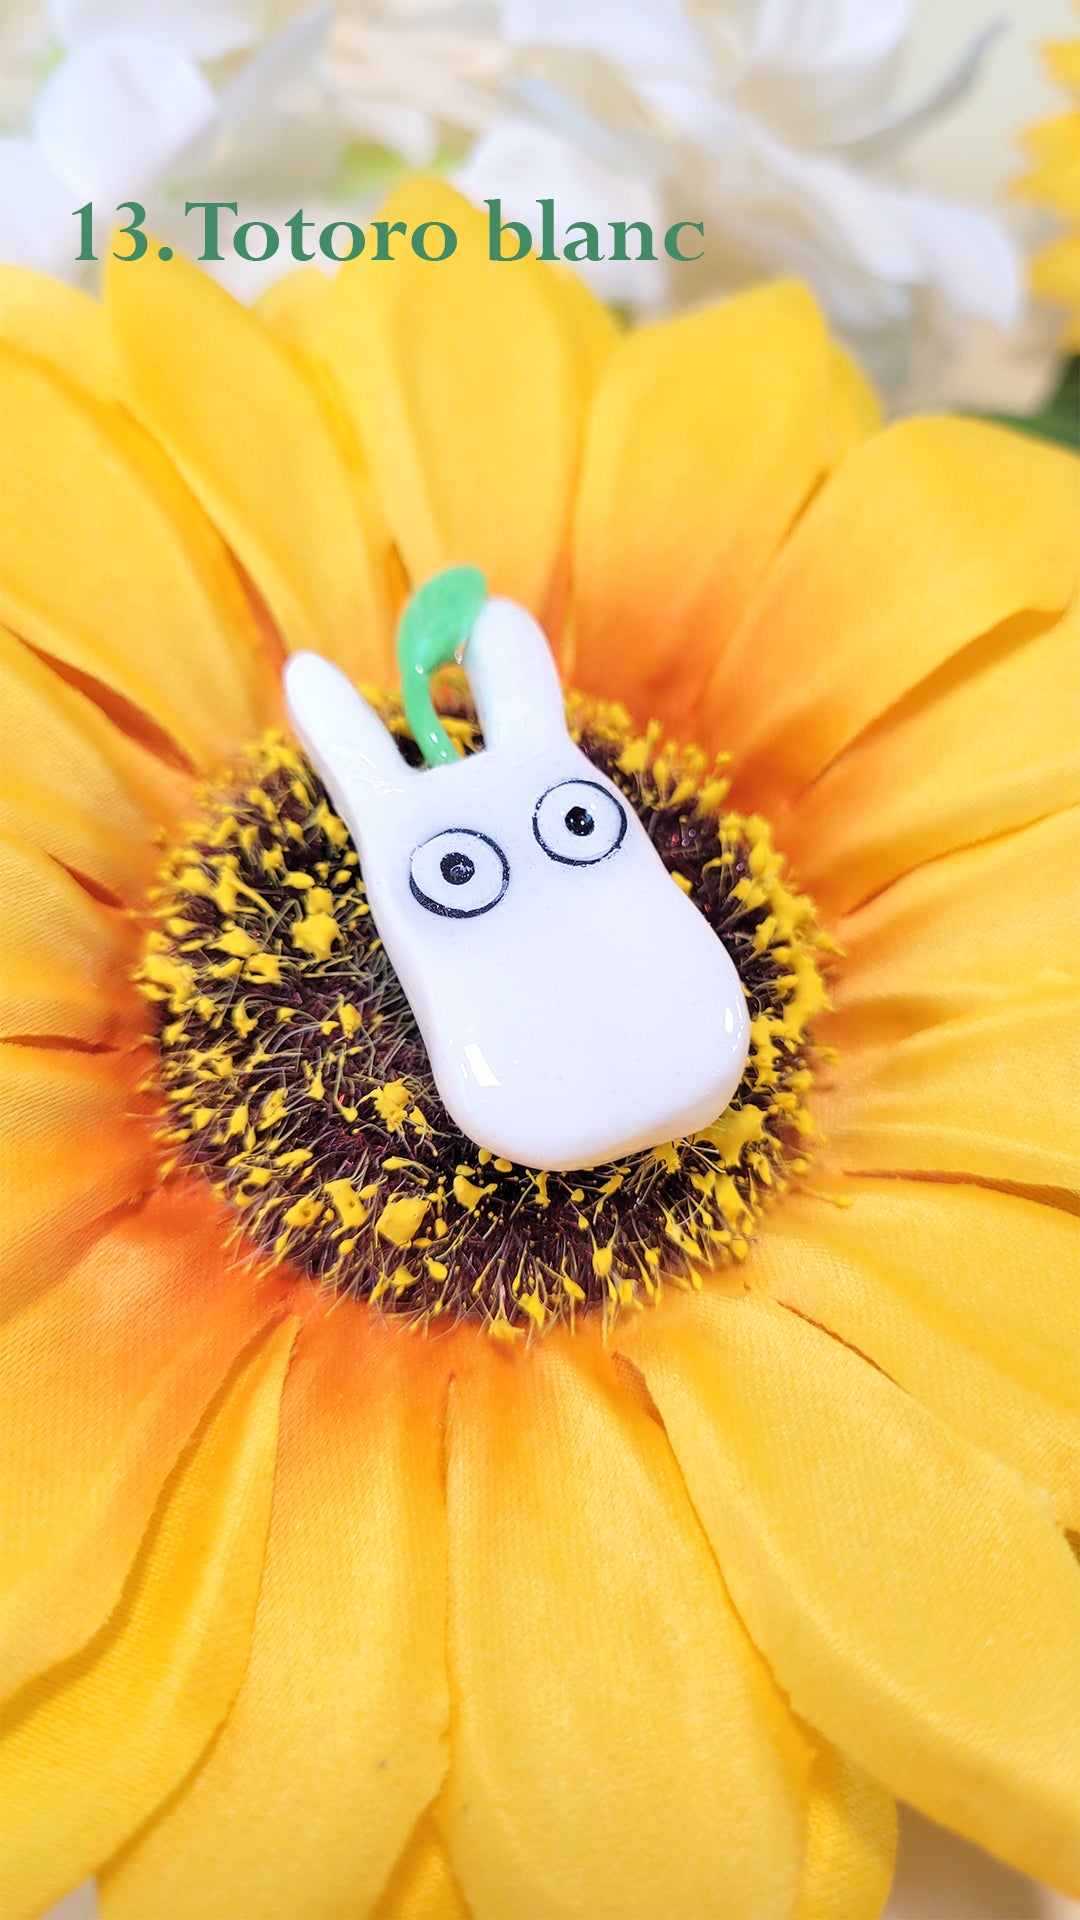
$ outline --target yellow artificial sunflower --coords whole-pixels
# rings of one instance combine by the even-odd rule
[[[917,418],[887,427],[803,288],[777,284],[623,338],[578,282],[533,262],[490,264],[484,223],[435,182],[396,194],[390,219],[446,219],[461,236],[455,257],[297,273],[247,311],[180,259],[111,266],[103,303],[16,272],[3,279],[4,983],[5,1270],[3,1520],[5,1914],[26,1920],[92,1872],[110,1920],[861,1920],[880,1911],[891,1871],[895,1794],[1041,1879],[1077,1882],[1078,1570],[1063,1528],[1076,1528],[1075,989],[1077,965],[1077,464],[1065,453],[977,422]],[[750,1065],[734,1106],[706,1133],[585,1176],[546,1176],[490,1159],[453,1130],[372,926],[348,833],[284,727],[279,670],[289,648],[320,649],[372,692],[409,754],[393,686],[392,631],[410,586],[462,562],[539,615],[562,663],[572,730],[643,814],[662,859],[729,944],[754,1018]],[[462,683],[443,702],[463,749],[479,744]]]
[[[1080,352],[1080,38],[1046,43],[1042,52],[1048,75],[1068,93],[1072,102],[1068,110],[1027,131],[1022,138],[1033,162],[1030,171],[1015,183],[1014,192],[1047,208],[1067,222],[1067,231],[1044,247],[1032,261],[1031,286],[1036,298],[1063,309],[1067,317],[1064,346],[1071,353]]]

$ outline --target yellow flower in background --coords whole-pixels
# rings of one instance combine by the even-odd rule
[[[103,308],[47,279],[4,277],[3,482],[6,1266],[3,1612],[7,1911],[18,1920],[97,1872],[106,1920],[327,1920],[331,1917],[861,1920],[886,1897],[896,1794],[1036,1876],[1075,1885],[1077,1744],[1076,1400],[1073,1070],[1077,949],[1076,461],[978,422],[914,419],[887,428],[802,289],[782,284],[623,338],[575,279],[486,260],[486,225],[436,182],[395,194],[389,219],[447,219],[462,237],[454,259],[295,275],[248,312],[180,259],[112,268]],[[281,728],[280,664],[288,648],[316,647],[360,681],[390,688],[394,620],[409,587],[460,561],[539,614],[558,652],[581,741],[647,815],[663,858],[730,941],[756,1020],[748,1082],[718,1128],[580,1185],[487,1161],[451,1130],[366,922],[362,885],[343,828]]]
[[[1048,43],[1042,51],[1049,75],[1067,91],[1072,102],[1069,110],[1029,130],[1022,138],[1033,162],[1031,170],[1017,182],[1014,191],[1063,217],[1069,229],[1039,252],[1032,263],[1031,286],[1036,297],[1066,310],[1067,324],[1064,344],[1069,352],[1080,352],[1080,39]]]

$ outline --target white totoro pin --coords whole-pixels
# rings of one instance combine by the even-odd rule
[[[672,880],[631,807],[569,737],[559,680],[544,634],[525,609],[505,599],[488,599],[482,575],[459,567],[436,577],[415,595],[404,616],[398,641],[407,717],[429,767],[419,772],[407,767],[383,723],[339,670],[313,653],[295,655],[285,669],[286,700],[295,731],[355,839],[372,913],[421,1030],[441,1099],[463,1133],[490,1153],[542,1170],[587,1168],[700,1130],[719,1116],[740,1084],[750,1042],[747,1007],[735,966],[700,911]],[[486,746],[460,760],[433,710],[428,682],[437,666],[455,658],[466,668]]]

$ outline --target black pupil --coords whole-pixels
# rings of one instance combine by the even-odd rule
[[[574,805],[567,812],[565,816],[565,825],[572,834],[579,837],[584,837],[592,833],[595,824],[592,816],[586,808],[580,805]]]
[[[446,882],[453,886],[462,886],[472,879],[475,872],[475,864],[468,855],[460,851],[452,851],[444,855],[440,863],[440,871]]]

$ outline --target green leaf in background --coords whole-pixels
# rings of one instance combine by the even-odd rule
[[[1050,400],[1038,413],[1027,416],[1015,416],[993,413],[978,416],[1080,451],[1080,356],[1074,356],[1067,364],[1060,384]]]

